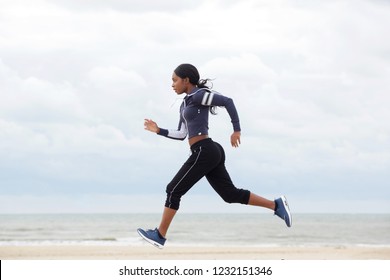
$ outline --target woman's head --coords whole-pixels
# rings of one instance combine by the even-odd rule
[[[174,71],[174,73],[179,77],[183,79],[189,78],[188,79],[191,84],[196,86],[198,84],[200,77],[199,73],[195,66],[194,66],[190,64],[180,64]]]
[[[194,87],[205,88],[209,88],[205,85],[209,81],[208,79],[204,80],[200,79],[200,76],[198,71],[196,67],[190,64],[185,63],[187,64],[181,64],[175,69],[173,74],[172,77],[173,82],[172,86],[176,93],[180,94],[184,92],[188,92]]]

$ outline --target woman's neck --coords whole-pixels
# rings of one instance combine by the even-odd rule
[[[190,84],[187,88],[186,93],[187,95],[193,92],[196,87],[195,85]]]

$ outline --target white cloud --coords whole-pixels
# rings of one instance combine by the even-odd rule
[[[1,98],[5,101],[0,104],[1,115],[5,117],[26,122],[46,122],[67,121],[75,119],[82,119],[89,118],[78,98],[76,90],[70,84],[65,82],[58,84],[47,81],[31,76],[24,78],[20,77],[17,72],[12,70],[8,67],[0,60],[0,83],[2,90],[0,94]]]
[[[124,87],[128,89],[140,87],[145,87],[146,83],[142,77],[133,71],[126,71],[117,67],[112,66],[110,67],[97,67],[91,70],[88,74],[89,81],[98,89],[107,90],[111,91],[115,93],[117,89],[116,87],[120,88],[120,89]]]

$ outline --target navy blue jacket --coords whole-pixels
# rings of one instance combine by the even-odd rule
[[[191,138],[198,135],[208,135],[208,122],[210,106],[214,106],[225,107],[231,119],[234,131],[241,131],[238,114],[232,99],[224,96],[214,91],[204,88],[195,88],[194,91],[187,95],[184,99],[180,107],[180,117],[179,124],[177,129],[165,129],[161,128],[158,134],[172,139],[183,140],[187,137]]]

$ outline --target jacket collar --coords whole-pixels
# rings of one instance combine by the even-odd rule
[[[204,88],[200,88],[196,87],[188,94],[187,94],[186,98],[187,97],[191,96],[202,90],[204,90]]]

